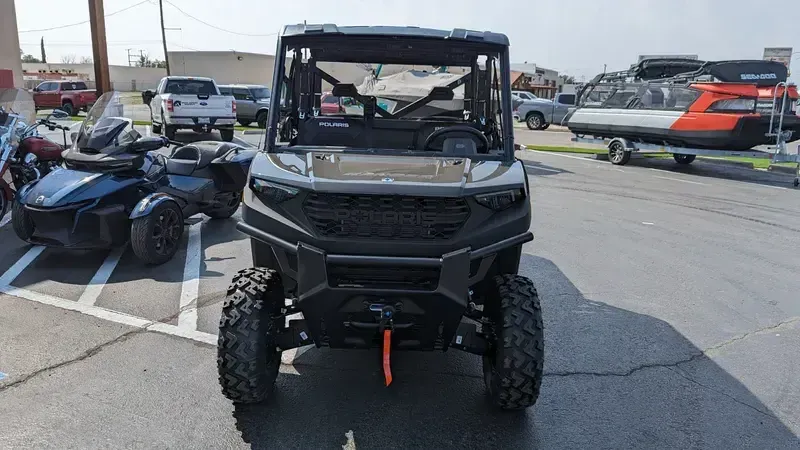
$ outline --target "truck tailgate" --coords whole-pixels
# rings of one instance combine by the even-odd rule
[[[198,95],[176,95],[172,94],[166,97],[166,102],[172,101],[172,112],[169,114],[174,117],[203,118],[231,118],[235,117],[235,113],[233,105],[234,99],[232,96],[213,95],[214,96]]]
[[[92,90],[86,90],[78,92],[79,97],[82,104],[94,104],[97,98],[96,91]]]

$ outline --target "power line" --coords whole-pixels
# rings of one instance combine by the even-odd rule
[[[198,18],[191,15],[180,8],[168,0],[163,0],[168,4],[186,16],[209,27],[225,32],[236,35],[252,37],[263,37],[274,36],[278,34],[277,32],[273,33],[265,34],[252,34],[242,33],[236,32],[219,27],[204,21]]]
[[[19,34],[25,33],[40,32],[48,31],[66,28],[86,24],[90,22],[90,20],[86,20],[81,22],[65,25],[42,29],[28,30],[18,31]],[[146,3],[150,3],[150,0],[145,0],[125,8],[105,15],[105,17],[110,17],[115,15],[126,11],[139,6]]]

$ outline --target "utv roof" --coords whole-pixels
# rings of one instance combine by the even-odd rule
[[[282,37],[301,36],[317,36],[322,35],[337,36],[404,37],[463,40],[508,46],[509,42],[508,37],[504,34],[487,31],[478,31],[462,29],[444,30],[408,26],[404,27],[394,26],[346,26],[340,27],[334,24],[299,24],[295,25],[286,25],[283,30]]]

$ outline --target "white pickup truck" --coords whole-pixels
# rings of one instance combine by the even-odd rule
[[[159,134],[163,132],[164,136],[171,140],[175,138],[175,134],[178,129],[191,129],[197,132],[208,132],[218,129],[223,140],[228,142],[232,141],[234,134],[234,124],[236,120],[236,105],[234,97],[221,94],[214,79],[201,77],[169,76],[161,79],[155,92],[149,90],[142,93],[143,102],[150,107],[153,133]]]

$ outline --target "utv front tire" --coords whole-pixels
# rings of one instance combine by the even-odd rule
[[[279,275],[275,271],[263,268],[253,268],[240,271],[234,278],[228,289],[226,301],[223,306],[219,327],[217,367],[223,395],[235,403],[257,403],[263,401],[274,387],[281,361],[281,355],[276,346],[275,337],[278,321],[272,317],[278,316],[284,304],[284,293]]]
[[[531,280],[518,275],[508,274],[495,277],[494,281],[495,285],[487,300],[487,311],[490,316],[495,337],[493,344],[484,357],[483,368],[486,387],[492,403],[504,410],[520,410],[533,406],[538,399],[543,375],[544,343],[542,312],[537,292]]]
[[[17,201],[14,201],[11,210],[12,218],[12,226],[16,235],[22,240],[28,242],[32,237],[35,231],[35,226],[29,214],[22,204]]]

